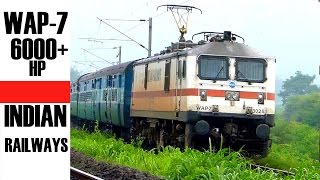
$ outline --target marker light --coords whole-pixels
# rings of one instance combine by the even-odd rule
[[[207,101],[207,90],[203,89],[200,89],[200,100],[203,101]]]
[[[264,104],[264,97],[265,97],[264,93],[258,93],[258,104]]]

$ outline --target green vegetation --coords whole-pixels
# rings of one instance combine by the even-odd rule
[[[289,120],[291,121],[295,121],[302,122],[311,126],[314,127],[320,128],[320,92],[316,93],[313,93],[305,95],[303,95],[291,96],[288,100],[287,104],[285,105],[285,109],[283,113],[284,117]]]
[[[196,150],[187,149],[185,152],[181,152],[178,148],[167,147],[157,154],[152,151],[146,151],[136,146],[140,143],[126,144],[122,140],[117,140],[111,136],[96,132],[90,134],[81,130],[72,130],[71,135],[72,139],[71,146],[75,149],[99,160],[111,163],[118,164],[149,172],[152,174],[169,179],[278,179],[282,178],[287,179],[293,179],[289,176],[283,177],[276,173],[259,170],[253,170],[248,167],[248,161],[236,152],[230,152],[225,149],[214,153],[209,151],[205,152],[200,152]],[[317,174],[316,167],[306,166],[301,168],[299,167],[293,170],[296,173],[295,178],[300,179],[320,179],[320,173]]]
[[[267,158],[256,161],[260,164],[266,165],[280,169],[284,169],[292,171],[296,171],[296,179],[302,179],[301,175],[305,172],[311,172],[317,173],[313,179],[320,178],[320,163],[317,161],[318,157],[318,148],[319,135],[317,130],[305,124],[294,121],[286,121],[282,119],[279,115],[276,119],[276,126],[272,130],[272,135],[273,143],[271,151]]]
[[[284,106],[287,102],[289,97],[292,96],[299,95],[303,95],[308,94],[314,92],[319,92],[320,90],[320,88],[317,86],[313,84],[312,84],[316,76],[315,75],[311,76],[306,74],[303,74],[299,71],[297,71],[294,76],[290,76],[290,78],[283,81],[282,88],[278,95],[281,97],[282,97],[282,102]]]
[[[70,73],[70,80],[71,82],[75,82],[82,74],[82,72],[80,72],[77,68],[73,66],[72,68],[71,66]]]
[[[72,139],[71,144],[72,148],[96,159],[102,161],[129,167],[143,171],[168,179],[294,179],[320,179],[320,164],[318,160],[319,133],[317,128],[320,128],[320,88],[312,84],[315,76],[305,75],[298,71],[295,75],[283,82],[282,89],[278,95],[282,97],[283,107],[277,107],[276,125],[272,130],[273,145],[268,157],[255,161],[261,164],[276,168],[288,170],[296,174],[294,177],[290,176],[282,176],[273,172],[263,171],[259,169],[251,170],[248,165],[253,160],[248,160],[243,157],[237,152],[230,152],[227,148],[214,153],[211,149],[205,152],[187,149],[182,153],[179,148],[167,147],[155,154],[155,150],[147,151],[140,148],[142,141],[137,141],[127,144],[122,141],[117,139],[110,135],[102,134],[96,127],[94,133],[89,133],[82,130],[71,130],[71,135]],[[76,77],[78,73],[75,69],[73,73]]]

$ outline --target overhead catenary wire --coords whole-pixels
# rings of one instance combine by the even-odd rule
[[[82,50],[100,59],[101,59],[106,62],[110,64],[114,64],[114,62],[107,61],[107,60],[103,58],[98,56],[91,52],[83,48],[81,48]]]
[[[92,62],[92,63],[97,62],[97,63],[106,62],[104,61],[91,61],[90,60],[90,64]],[[89,61],[72,61],[73,62],[89,62]]]
[[[119,47],[114,47],[112,48],[88,48],[85,50],[100,50],[111,49],[115,49]]]
[[[105,41],[113,40],[116,41],[133,41],[129,39],[123,39],[109,38],[77,38],[79,39],[90,40]]]
[[[148,21],[146,20],[147,21],[143,21],[142,23],[137,24],[137,25],[130,28],[123,33],[126,33],[144,24]],[[152,17],[152,19],[156,18],[162,15],[168,11],[164,11]],[[183,2],[178,5],[181,5],[191,0],[187,0]],[[118,36],[114,36],[114,38],[116,37]]]
[[[85,60],[86,62],[84,63],[91,63],[88,65],[91,65],[91,67],[99,67],[96,65],[91,61],[87,60],[86,54],[85,53],[87,52],[83,51],[83,56],[84,54]]]
[[[71,61],[74,63],[78,64],[92,67],[96,69],[100,68],[99,67],[93,64],[87,64],[77,61]],[[91,62],[85,61],[86,63],[90,63]]]
[[[118,32],[123,35],[129,39],[130,39],[134,42],[138,44],[140,46],[148,51],[148,48],[147,48],[143,45],[138,42],[127,35],[119,30],[112,26],[108,23],[97,17],[97,19],[101,20],[99,21],[107,25]]]
[[[78,38],[79,39],[85,39],[90,40],[95,42],[96,41],[107,41],[109,40],[114,41],[112,40],[119,41],[133,41],[137,43],[142,47],[147,50],[149,50],[146,47],[139,43],[135,41],[131,38],[127,39],[119,39],[115,38],[118,36],[116,36],[112,38]],[[128,32],[142,25],[148,21],[149,20],[145,20],[139,19],[134,21],[138,21],[142,22],[138,24],[137,25],[130,28],[123,33],[124,32],[121,32],[117,30],[118,32],[126,36],[127,37],[124,33]],[[113,65],[115,63],[105,60],[105,59],[98,56],[93,53],[90,52],[84,49],[83,50],[88,53],[89,53],[94,56],[98,58],[103,60],[103,61]],[[152,18],[156,18],[162,15],[168,11],[164,11],[160,13],[152,17]],[[103,19],[100,20],[98,17],[100,21],[98,29],[102,28],[101,27],[101,24],[102,22],[110,26],[111,28],[111,25],[106,23],[107,22],[102,21]],[[191,0],[187,0],[181,3],[180,4],[180,5],[185,3]],[[120,19],[114,19],[117,20],[122,20]],[[111,20],[110,18],[109,20]],[[131,21],[130,19],[129,21]],[[114,29],[116,30],[115,28]]]
[[[149,21],[145,19],[103,19],[101,20],[105,20],[118,21]]]
[[[127,30],[126,30],[125,34],[126,33],[144,24],[145,24],[145,22],[141,22],[143,23],[140,23],[135,26],[134,26],[131,28]]]

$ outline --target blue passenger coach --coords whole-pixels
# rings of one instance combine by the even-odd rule
[[[83,75],[72,85],[71,92],[71,115],[81,119],[103,122],[104,123],[126,128],[130,128],[130,115],[131,93],[131,89],[133,77],[133,69],[132,67],[133,61],[131,61],[99,70],[99,71]]]

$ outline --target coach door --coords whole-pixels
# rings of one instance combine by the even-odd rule
[[[102,95],[101,84],[102,80],[103,79],[99,78],[95,80],[95,95],[94,110],[94,114],[95,120],[101,121],[99,120],[101,120],[100,113],[101,115],[100,111],[101,107]]]
[[[106,96],[107,96],[106,101],[106,113],[105,113],[106,115],[107,123],[111,123],[112,122],[111,111],[111,96],[112,90],[111,92],[112,84],[112,76],[110,75],[106,78],[108,78],[107,81],[107,86],[106,93],[107,91]]]
[[[118,88],[117,75],[113,75],[112,77],[112,81],[111,96],[111,103],[110,101],[111,109],[111,116],[112,124],[116,125],[121,126],[121,123],[119,117],[119,105]]]

